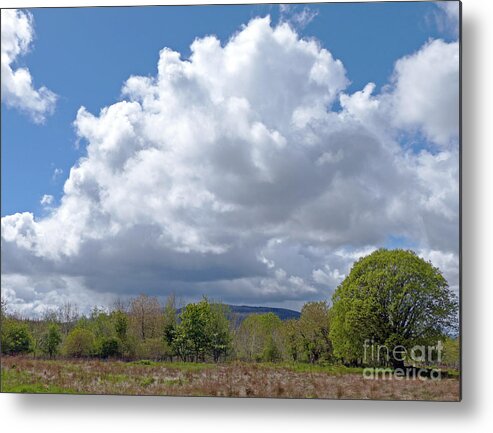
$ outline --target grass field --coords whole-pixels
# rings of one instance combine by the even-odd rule
[[[307,364],[246,364],[242,363],[220,364],[171,363],[143,361],[132,362],[89,360],[37,360],[20,357],[2,357],[1,392],[28,393],[120,394],[135,395],[201,396],[302,398],[358,399],[433,400],[457,401],[459,397],[459,380],[452,378],[437,380],[407,380],[389,379],[372,380],[364,379],[361,369],[338,366],[314,366]]]

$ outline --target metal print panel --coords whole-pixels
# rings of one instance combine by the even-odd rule
[[[296,398],[460,401],[460,2],[446,1],[125,7],[1,9],[1,154],[2,158],[1,283],[1,392]]]

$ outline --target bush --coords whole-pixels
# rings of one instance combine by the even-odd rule
[[[166,340],[163,338],[150,338],[143,342],[139,346],[138,353],[138,357],[158,361],[167,359],[171,359],[172,355],[172,351]]]
[[[64,351],[67,356],[78,357],[85,357],[90,356],[94,353],[95,349],[95,339],[94,334],[90,331],[86,329],[78,328],[74,328],[68,335],[65,341],[64,346]]]
[[[13,354],[30,353],[32,346],[32,336],[28,329],[27,325],[10,321],[4,321],[2,324],[2,352],[8,354]]]
[[[99,350],[99,356],[102,358],[115,357],[121,355],[121,346],[120,342],[117,338],[113,337],[109,337],[102,340]]]

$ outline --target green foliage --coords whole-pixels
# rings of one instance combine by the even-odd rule
[[[248,316],[241,324],[236,334],[235,342],[237,354],[240,359],[258,361],[274,361],[282,358],[281,347],[284,347],[283,338],[281,328],[282,322],[276,314],[272,313],[258,314]]]
[[[210,304],[205,298],[197,303],[187,305],[180,315],[180,322],[176,327],[175,335],[173,341],[173,347],[176,352],[183,360],[204,361],[206,356],[210,355],[217,361],[229,351],[231,340],[229,329],[229,323],[226,317],[226,311],[224,307],[219,304]]]
[[[87,329],[81,328],[74,328],[67,336],[64,342],[64,351],[67,356],[78,357],[87,357],[93,355],[95,351],[95,338],[94,333]]]
[[[210,306],[206,300],[200,302],[188,304],[183,310],[180,315],[180,322],[176,329],[175,337],[173,341],[173,346],[177,353],[184,361],[190,359],[197,361],[205,358],[208,348],[208,340],[206,331],[210,313]]]
[[[169,345],[165,339],[161,337],[157,337],[155,338],[151,338],[146,340],[139,345],[137,354],[139,358],[143,358],[158,361],[166,360],[171,358],[173,353]]]
[[[168,345],[172,345],[173,340],[175,336],[176,329],[177,323],[177,316],[175,300],[175,296],[172,294],[167,298],[166,304],[164,308],[163,319],[163,325],[164,337]]]
[[[446,332],[455,328],[456,324],[457,302],[440,271],[411,251],[380,249],[356,262],[349,274],[334,293],[331,314],[331,326],[329,334],[332,342],[335,355],[347,362],[369,362],[363,358],[365,341],[372,341],[376,344],[388,347],[392,351],[398,344],[408,348],[418,344],[435,344]],[[397,365],[397,360],[391,359],[392,364]]]
[[[127,332],[129,321],[127,314],[121,310],[110,312],[100,308],[94,307],[89,317],[82,317],[77,321],[76,329],[82,329],[90,332],[94,338],[93,346],[89,354],[104,358],[126,356],[129,354],[130,339]],[[79,356],[88,356],[87,351],[86,353]],[[88,334],[86,334],[87,341],[89,339]]]
[[[460,343],[459,338],[446,338],[443,342],[443,348],[442,363],[448,367],[458,369],[460,366]]]
[[[115,331],[117,336],[121,341],[125,341],[127,337],[128,325],[128,318],[126,314],[121,310],[113,311],[112,318],[113,322]]]
[[[43,353],[47,355],[51,358],[55,357],[58,353],[60,344],[62,340],[62,336],[58,325],[54,323],[49,325],[47,330],[42,337],[41,342],[41,349]]]
[[[282,360],[282,355],[277,343],[272,335],[268,337],[263,349],[262,355],[261,359],[266,362],[276,362]]]
[[[309,302],[304,305],[302,309],[298,325],[299,339],[299,343],[301,350],[302,358],[310,363],[314,363],[320,360],[329,360],[332,352],[332,345],[329,336],[329,308],[327,302],[322,301],[318,302]]]
[[[229,308],[222,304],[214,303],[210,305],[210,317],[207,324],[206,330],[209,340],[209,351],[213,358],[214,362],[218,362],[221,356],[227,356],[231,349],[232,338],[230,331],[230,325],[227,316],[230,313]]]
[[[121,355],[121,344],[119,340],[115,337],[107,337],[100,340],[98,355],[102,358],[116,357]]]
[[[296,362],[296,361],[301,360],[301,355],[302,349],[300,340],[299,335],[299,320],[295,320],[291,319],[284,322],[282,328],[284,344],[285,344],[286,355],[288,360]]]
[[[111,315],[107,313],[104,309],[99,309],[98,307],[94,307],[89,318],[88,329],[92,331],[97,339],[103,340],[109,337],[114,335],[114,326]]]
[[[2,321],[2,338],[1,342],[2,348],[2,352],[11,355],[27,353],[31,352],[32,348],[32,336],[27,325],[14,320],[7,319]]]

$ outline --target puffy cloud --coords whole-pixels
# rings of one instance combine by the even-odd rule
[[[395,88],[393,92],[393,108],[396,115],[395,120],[399,126],[414,126],[421,129],[428,139],[442,146],[448,144],[452,138],[458,136],[459,116],[459,48],[457,42],[449,43],[439,40],[433,40],[428,43],[415,54],[400,59],[395,65]]]
[[[430,40],[416,52],[400,59],[396,62],[391,82],[379,95],[374,95],[375,85],[371,82],[362,90],[349,95],[343,94],[341,98],[341,104],[347,115],[357,119],[379,136],[390,129],[403,135],[410,141],[410,135],[422,134],[433,147],[449,149],[457,148],[458,142],[459,112],[459,47],[457,42],[447,43],[441,40]]]
[[[34,36],[33,23],[32,17],[29,13],[13,9],[1,9],[1,72],[2,78],[1,83],[2,101],[9,106],[14,107],[29,114],[35,123],[42,123],[48,115],[54,111],[57,97],[52,91],[43,86],[38,89],[33,88],[32,78],[28,69],[20,67],[15,69],[14,65],[17,59],[28,51]]]
[[[97,116],[81,107],[74,124],[80,139],[87,144],[87,153],[70,171],[59,206],[43,219],[35,219],[31,212],[2,217],[2,267],[10,296],[15,298],[21,280],[38,283],[16,304],[35,309],[46,294],[62,293],[83,305],[115,296],[131,296],[143,291],[161,296],[172,290],[184,299],[195,299],[204,294],[227,302],[297,306],[310,299],[327,298],[357,258],[387,244],[390,235],[406,238],[451,269],[457,256],[458,228],[458,155],[455,123],[436,113],[425,118],[414,113],[403,101],[428,106],[406,86],[424,96],[423,84],[415,77],[433,70],[430,64],[452,52],[453,44],[428,42],[419,52],[398,61],[391,86],[375,96],[372,83],[354,94],[343,94],[348,82],[342,63],[313,40],[302,40],[287,22],[273,28],[268,18],[255,18],[223,45],[213,35],[193,41],[189,60],[167,48],[161,50],[156,77],[130,77],[123,87],[124,100],[102,109]],[[417,127],[437,146],[416,151],[400,144],[403,135],[413,136]],[[442,102],[455,103],[451,98],[430,93],[434,110],[443,110]],[[438,92],[454,92],[458,83],[451,79],[434,89]],[[444,65],[439,65],[437,83],[448,74]],[[332,111],[331,106],[340,97],[342,111]],[[453,72],[455,65],[445,61]]]

